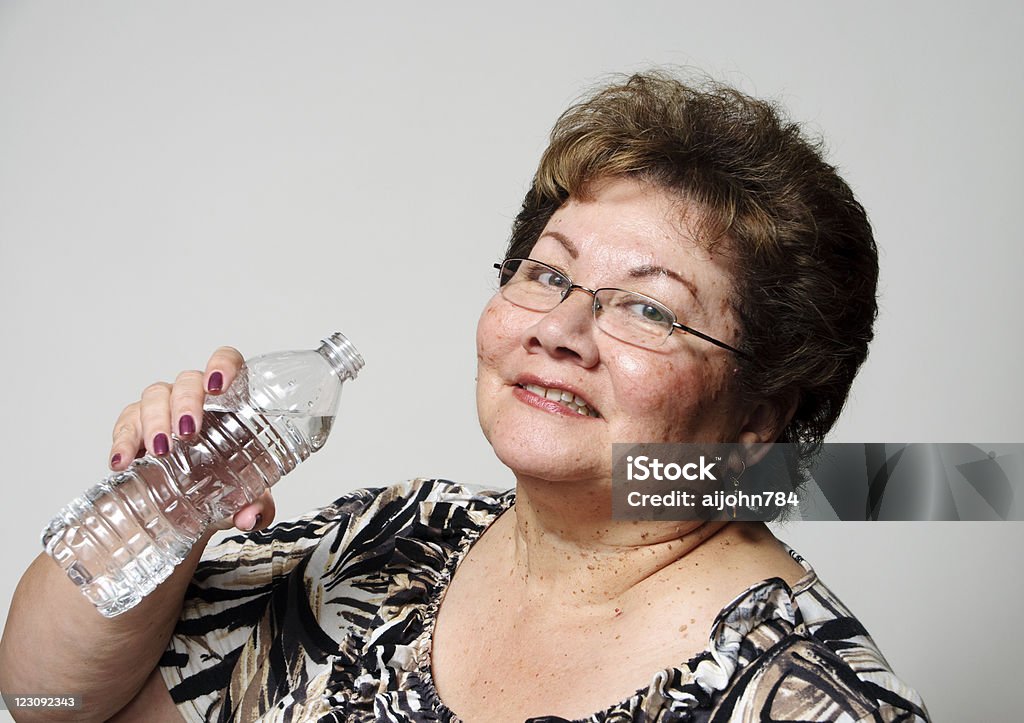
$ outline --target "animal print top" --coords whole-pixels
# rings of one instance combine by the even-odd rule
[[[480,492],[441,480],[417,480],[397,486],[356,491],[322,509],[258,533],[229,537],[207,550],[190,586],[181,618],[159,666],[179,713],[188,721],[458,721],[440,699],[431,678],[430,649],[434,617],[452,573],[474,541],[514,500],[514,492]],[[596,722],[855,721],[927,721],[923,700],[895,676],[863,627],[794,552],[808,572],[792,589],[777,578],[752,586],[722,610],[710,631],[707,650],[676,667],[654,672],[647,687],[583,720]],[[554,716],[540,716],[533,723],[565,720]]]

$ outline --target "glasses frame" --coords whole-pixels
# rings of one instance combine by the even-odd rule
[[[603,291],[616,291],[635,295],[653,302],[668,313],[671,319],[671,325],[663,343],[669,338],[676,329],[697,337],[748,360],[753,357],[739,349],[686,325],[680,323],[675,313],[664,304],[656,299],[641,293],[615,287],[600,287],[596,289],[591,289],[575,283],[571,279],[566,273],[545,263],[529,258],[507,258],[503,262],[492,264],[499,273],[499,292],[507,285],[502,283],[503,269],[505,265],[514,262],[528,262],[542,266],[564,278],[568,281],[559,301],[548,310],[530,309],[544,313],[549,312],[565,301],[574,290],[580,290],[592,296],[593,300],[592,307],[595,323],[597,323],[597,294]],[[513,304],[517,303],[509,300]],[[604,333],[609,333],[603,329]]]

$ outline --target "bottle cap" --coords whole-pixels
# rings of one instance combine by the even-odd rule
[[[346,336],[340,332],[336,332],[323,340],[321,351],[330,362],[340,377],[345,380],[354,379],[364,364],[363,358]]]

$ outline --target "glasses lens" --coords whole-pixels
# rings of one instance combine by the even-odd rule
[[[596,296],[595,316],[598,326],[607,333],[619,339],[639,346],[650,347],[661,346],[668,338],[672,330],[675,319],[671,311],[655,300],[640,294],[614,289],[600,289]]]
[[[502,264],[499,276],[499,282],[502,295],[510,302],[528,309],[540,311],[548,311],[554,308],[562,299],[565,292],[571,285],[570,280],[557,270],[542,263],[527,259],[509,259]]]

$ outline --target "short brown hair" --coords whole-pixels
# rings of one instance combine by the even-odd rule
[[[506,257],[527,257],[553,213],[570,197],[586,198],[588,186],[599,179],[621,176],[633,177],[679,194],[702,210],[701,239],[709,245],[726,238],[735,256],[736,308],[741,324],[739,345],[750,359],[738,358],[741,391],[750,399],[784,400],[797,392],[797,406],[779,441],[796,443],[805,462],[818,447],[842,410],[855,374],[866,357],[876,315],[877,251],[867,214],[834,167],[824,161],[820,141],[811,140],[772,103],[747,96],[734,88],[706,79],[687,84],[663,72],[647,72],[604,87],[568,109],[556,123],[534,179],[515,221]]]

